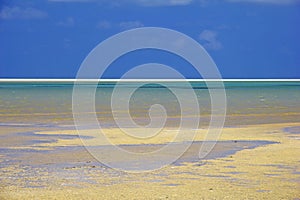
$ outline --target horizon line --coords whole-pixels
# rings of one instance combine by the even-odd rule
[[[49,78],[45,79],[43,78],[39,78],[35,79],[31,78],[25,79],[27,78],[0,78],[0,82],[74,82],[78,81],[87,82],[130,82],[144,81],[147,81],[152,82],[150,81],[166,82],[170,82],[174,81],[179,82],[187,81],[192,82],[205,81],[203,82],[210,81],[221,81],[225,82],[232,81],[262,81],[260,82],[267,81],[265,82],[272,81],[283,81],[288,82],[288,81],[292,82],[296,81],[300,81],[300,79],[77,79],[59,78],[61,79]]]

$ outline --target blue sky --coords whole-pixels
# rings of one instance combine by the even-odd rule
[[[115,34],[127,29],[150,26],[170,28],[188,35],[204,46],[217,65],[223,78],[300,78],[300,0],[294,0],[93,0],[25,0],[0,0],[0,78],[74,78],[82,62],[89,52],[100,42]],[[189,64],[176,56],[165,52],[147,50],[128,54],[118,59],[105,74],[105,78],[117,78],[132,67],[142,63],[156,62],[172,66],[188,78],[198,78],[198,76]]]

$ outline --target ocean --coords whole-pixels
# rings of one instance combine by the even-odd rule
[[[224,83],[225,87],[227,104],[226,109],[226,119],[225,126],[257,124],[263,123],[298,122],[300,118],[300,81],[229,81]],[[36,82],[0,82],[0,121],[1,125],[17,124],[22,125],[28,124],[37,125],[73,125],[72,102],[73,82]],[[158,104],[162,105],[167,112],[168,118],[166,126],[176,127],[180,122],[180,117],[199,117],[197,116],[182,116],[180,108],[180,103],[170,88],[175,88],[180,92],[184,93],[185,90],[190,90],[181,82],[169,82],[170,89],[156,83],[147,83],[135,91],[129,101],[129,112],[132,118],[140,125],[147,125],[149,122],[149,109],[151,105]],[[112,94],[117,82],[102,82],[98,84],[95,95],[95,109],[98,119],[103,127],[116,127],[112,113],[115,112],[125,112],[118,107],[111,109],[111,100]],[[191,82],[193,91],[196,95],[200,110],[201,119],[200,126],[205,126],[209,123],[211,110],[211,101],[208,89],[204,81]],[[125,89],[138,87],[136,82],[121,82],[121,87]]]

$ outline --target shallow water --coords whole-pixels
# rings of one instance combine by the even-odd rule
[[[300,134],[300,126],[294,126],[292,127],[288,127],[284,128],[284,131],[292,134]]]
[[[237,125],[244,125],[260,123],[297,122],[300,116],[300,82],[225,82],[227,101],[227,115],[226,126]],[[71,83],[37,83],[0,83],[0,121],[2,125],[6,123],[14,124],[36,124],[33,126],[54,126],[58,124],[73,125],[72,104],[72,92],[73,88]],[[165,126],[174,127],[179,126],[181,116],[179,103],[175,95],[166,88],[156,84],[148,84],[136,90],[130,100],[129,105],[131,116],[136,123],[144,126],[150,122],[148,110],[153,104],[161,104],[166,110],[169,117]],[[111,97],[115,83],[99,83],[95,97],[96,104],[95,105],[98,119],[103,127],[116,127],[111,108]],[[201,125],[205,125],[209,124],[211,109],[209,92],[204,82],[191,82],[200,107],[201,117]],[[183,94],[186,90],[185,85],[179,82],[169,83],[171,88],[179,88]],[[121,83],[121,87],[125,89],[135,87],[135,83]],[[121,112],[125,112],[115,107],[114,113]],[[193,120],[194,116],[182,116]]]
[[[83,146],[54,146],[50,148],[42,145],[46,143],[54,144],[61,139],[71,140],[78,139],[77,135],[59,134],[63,130],[75,130],[72,111],[72,85],[61,83],[28,83],[24,84],[16,83],[0,83],[0,172],[5,175],[0,178],[2,184],[28,188],[47,187],[49,183],[56,184],[61,181],[64,187],[82,187],[81,183],[95,184],[91,179],[94,175],[100,177],[98,181],[107,176],[109,181],[101,184],[108,185],[126,182],[126,173],[109,169],[91,156]],[[225,82],[227,98],[227,116],[225,126],[230,127],[237,127],[243,125],[294,122],[299,122],[300,116],[300,82]],[[134,93],[130,102],[130,113],[134,121],[143,126],[149,123],[148,109],[154,104],[160,104],[164,106],[169,116],[166,126],[174,129],[180,124],[180,108],[175,96],[168,89],[152,84],[141,88]],[[199,160],[198,153],[202,142],[195,142],[185,154],[170,166],[176,167],[184,167],[189,163],[196,167],[204,166],[207,160],[221,159],[233,155],[242,150],[249,150],[278,143],[265,140],[251,140],[219,141],[211,153],[204,160]],[[115,83],[105,83],[98,86],[96,94],[96,108],[98,120],[104,128],[112,128],[117,126],[113,118],[110,103],[111,96]],[[204,82],[192,83],[201,111],[201,126],[207,126],[210,119],[210,96]],[[146,145],[119,145],[126,150],[136,152],[146,152],[159,148],[164,144],[148,144]],[[202,174],[201,176],[224,179],[236,175],[242,175],[240,170],[221,174]],[[299,126],[295,127],[285,127],[286,134],[299,135]],[[147,182],[160,183],[162,175],[157,174],[158,180],[153,180],[152,176]],[[41,131],[57,131],[57,134],[34,134]],[[228,159],[228,169],[236,170],[233,164],[233,160]],[[114,161],[126,166],[130,160],[124,159]],[[174,82],[172,87],[186,90],[181,84]],[[175,187],[181,187],[177,182],[172,183],[166,183],[166,186]],[[122,88],[134,87],[134,83],[123,83]],[[199,116],[182,116],[191,120],[193,120]],[[194,176],[196,172],[184,171],[179,171]],[[188,180],[195,177],[184,177]],[[116,110],[116,112],[124,112],[124,110]],[[166,178],[171,174],[166,173]],[[257,190],[262,193],[267,191]],[[178,143],[174,147],[182,145]],[[294,170],[295,175],[299,172]],[[164,155],[160,158],[164,160]]]

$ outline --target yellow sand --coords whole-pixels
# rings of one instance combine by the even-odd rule
[[[263,146],[253,149],[242,150],[231,156],[213,160],[209,160],[203,165],[198,166],[193,163],[188,163],[182,166],[169,166],[153,172],[138,174],[129,174],[118,176],[111,176],[104,173],[90,174],[91,177],[97,184],[82,183],[78,186],[64,185],[66,181],[59,177],[55,177],[55,184],[50,184],[44,188],[23,188],[15,186],[2,185],[0,196],[3,199],[295,199],[300,198],[300,179],[299,175],[300,167],[300,141],[281,130],[285,127],[294,126],[300,126],[300,123],[290,123],[288,124],[271,124],[247,126],[238,128],[224,128],[220,140],[264,140],[278,142],[280,143]],[[124,137],[124,133],[116,129],[109,129],[104,131],[113,144],[142,144],[146,141],[129,137]],[[167,130],[156,138],[150,138],[146,143],[163,143],[168,142],[177,134],[172,131]],[[82,143],[80,139],[71,139],[67,140],[60,140],[56,143],[42,144],[46,146],[81,145]],[[206,130],[199,130],[195,140],[202,140]],[[61,134],[77,134],[73,129],[69,131],[60,131]],[[40,132],[43,134],[58,134],[57,130],[56,132]],[[92,135],[93,129],[85,132]],[[88,173],[90,169],[86,168],[83,173]],[[167,176],[160,176],[160,174],[167,174]],[[192,134],[187,131],[186,134]]]

